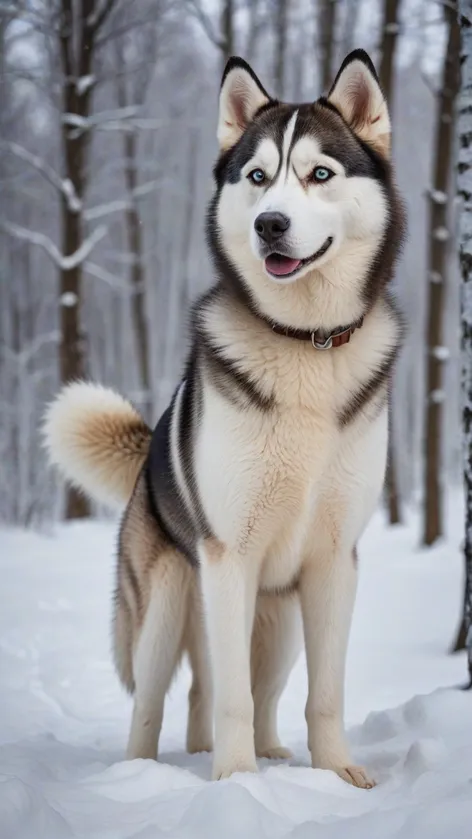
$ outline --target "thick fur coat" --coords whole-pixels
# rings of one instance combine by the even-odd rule
[[[256,769],[256,755],[287,757],[277,735],[277,703],[304,638],[309,682],[306,717],[313,766],[335,770],[347,781],[366,788],[373,785],[364,768],[353,765],[343,729],[344,665],[356,584],[356,545],[378,501],[384,478],[388,438],[387,402],[390,374],[401,341],[401,321],[387,290],[404,231],[403,211],[395,188],[390,160],[390,119],[373,66],[365,52],[356,51],[346,58],[327,98],[305,105],[286,105],[271,99],[245,61],[230,59],[221,87],[218,135],[221,151],[214,170],[216,187],[207,217],[207,234],[216,280],[192,311],[192,346],[187,368],[170,404],[152,433],[131,406],[118,395],[94,385],[75,383],[64,389],[48,411],[45,427],[48,450],[67,478],[99,500],[127,503],[120,532],[114,631],[115,658],[122,681],[135,696],[128,757],[155,757],[166,692],[183,651],[188,654],[193,673],[187,743],[189,750],[214,749],[213,778]]]

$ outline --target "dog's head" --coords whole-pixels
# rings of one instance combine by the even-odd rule
[[[358,49],[346,57],[327,97],[306,105],[283,105],[269,96],[250,67],[241,58],[230,59],[224,73],[220,96],[218,136],[221,152],[214,170],[218,189],[210,210],[208,230],[211,248],[219,270],[228,273],[266,314],[287,322],[291,314],[280,309],[297,309],[296,296],[301,306],[295,321],[304,321],[303,310],[312,324],[314,314],[305,310],[309,300],[316,303],[319,321],[329,326],[347,322],[364,313],[379,288],[379,265],[383,259],[382,282],[388,278],[402,233],[402,216],[391,178],[390,155],[390,121],[387,106],[373,66],[367,54]]]

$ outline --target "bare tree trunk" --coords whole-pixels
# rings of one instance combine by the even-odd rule
[[[16,522],[20,521],[21,500],[19,489],[20,460],[21,456],[20,445],[20,431],[18,417],[18,413],[16,413],[15,420],[12,424],[11,433],[11,449],[12,461],[15,471],[15,485],[13,493],[13,508],[12,513]],[[11,343],[11,347],[17,359],[19,359],[21,348],[20,323],[20,316],[18,302],[18,290],[16,284],[10,283],[10,295]],[[17,405],[19,410],[21,410],[19,395],[20,387],[20,370],[19,364],[14,368],[13,391],[14,395],[13,404]],[[16,259],[13,262],[15,265]]]
[[[442,346],[442,327],[447,261],[447,248],[450,235],[448,228],[448,193],[454,135],[455,102],[459,85],[460,32],[456,13],[450,4],[444,8],[448,27],[448,37],[441,89],[438,96],[437,123],[433,170],[433,183],[429,192],[430,208],[428,273],[429,285],[427,324],[427,357],[426,408],[424,446],[424,505],[423,544],[430,546],[443,534],[441,459],[443,386],[443,366],[447,356]]]
[[[321,93],[327,93],[333,81],[333,60],[335,44],[336,6],[338,0],[318,0],[317,5],[319,9],[318,38],[317,52],[320,56],[320,71]]]
[[[223,69],[227,61],[235,52],[234,35],[234,0],[223,0],[223,3],[221,13],[221,22],[222,44],[221,50],[222,54],[222,63]]]
[[[285,64],[287,44],[288,3],[287,0],[275,0],[274,9],[275,18],[274,22],[275,36],[274,85],[276,98],[283,99],[285,88]]]
[[[251,64],[254,62],[256,51],[258,37],[260,29],[260,0],[252,0],[249,10],[249,18],[246,49],[246,59]]]
[[[396,456],[393,432],[393,413],[391,399],[389,397],[389,428],[388,455],[385,482],[385,490],[388,513],[388,519],[390,525],[402,524],[402,517],[400,503],[400,496],[398,484],[398,478],[396,466]]]
[[[451,652],[455,653],[466,649],[467,631],[465,618],[464,615],[461,619],[460,623],[455,640],[451,648]],[[465,602],[464,607],[465,609]]]
[[[138,170],[140,156],[137,128],[123,133],[124,169],[128,204],[125,217],[129,253],[132,259],[131,266],[131,311],[134,328],[141,392],[140,409],[147,422],[152,423],[153,403],[153,392],[151,378],[149,328],[147,317],[147,297],[145,259],[142,230],[142,220],[137,195],[139,185]],[[155,26],[150,23],[138,42],[141,50],[150,60],[149,65],[128,81],[124,73],[118,71],[126,65],[126,55],[125,42],[118,40],[115,44],[117,75],[116,87],[118,104],[121,109],[131,105],[142,107],[145,101],[148,87],[152,74],[150,68],[155,66],[157,59],[157,43]]]
[[[203,0],[193,0],[192,6],[195,14],[205,33],[213,45],[219,50],[221,58],[221,71],[223,72],[225,66],[228,60],[235,52],[235,24],[234,19],[235,5],[234,0],[221,0],[219,7],[219,26],[215,28],[212,19],[212,15],[207,14],[204,8]],[[257,14],[257,10],[252,14],[250,23],[256,20]],[[253,42],[252,48],[256,46]],[[251,31],[248,36],[251,38]],[[260,0],[254,0],[258,3]]]
[[[394,65],[396,42],[398,27],[397,19],[399,8],[399,0],[384,0],[381,49],[381,59],[379,76],[381,85],[389,106],[391,115],[393,108],[394,72]],[[389,432],[388,455],[385,486],[389,523],[393,525],[400,524],[402,520],[398,480],[397,463],[394,430],[394,413],[391,396],[389,402]]]
[[[460,148],[458,170],[458,190],[463,202],[461,217],[459,240],[460,263],[463,283],[462,292],[462,353],[463,439],[465,498],[465,533],[464,546],[465,574],[464,619],[465,639],[468,655],[469,688],[472,687],[472,191],[470,186],[472,174],[472,115],[470,104],[472,93],[472,0],[459,0],[462,74],[458,121]]]
[[[181,284],[181,298],[180,307],[182,312],[187,312],[189,307],[189,292],[191,264],[191,244],[192,232],[194,225],[195,203],[195,196],[197,187],[198,161],[198,144],[199,140],[198,129],[192,127],[189,131],[189,142],[187,159],[188,163],[187,186],[187,199],[183,224],[183,236],[182,249],[183,257],[182,261],[183,273]]]
[[[343,59],[354,47],[354,41],[357,22],[360,6],[359,0],[345,0],[345,12],[341,40],[341,53]]]
[[[81,209],[86,187],[87,162],[89,143],[89,131],[79,129],[91,111],[92,86],[78,84],[79,79],[90,78],[93,64],[96,33],[106,19],[116,0],[105,0],[100,4],[95,0],[82,0],[80,10],[74,9],[73,0],[61,0],[61,18],[59,38],[62,73],[62,98],[63,114],[68,116],[62,120],[61,131],[65,176],[76,200],[72,202],[62,193],[61,204],[62,234],[62,257],[70,257],[77,253],[83,241],[83,230]],[[85,376],[85,365],[84,338],[81,332],[82,280],[82,261],[78,258],[62,265],[60,272],[60,310],[61,314],[60,375],[62,384]],[[67,490],[65,516],[69,519],[82,518],[90,515],[90,506],[87,500],[72,487]]]
[[[90,40],[90,31],[83,20],[80,24],[81,34],[78,46],[74,42],[77,24],[75,20],[71,0],[62,0],[62,26],[60,39],[63,76],[63,112],[84,120],[90,113],[90,95],[88,90],[83,96],[78,95],[76,83],[77,77],[90,75],[92,55],[92,44]],[[78,261],[72,268],[62,267],[60,271],[60,327],[61,333],[60,356],[60,379],[63,384],[73,380],[83,378],[85,374],[85,364],[80,324],[82,297],[82,267]],[[61,129],[66,178],[70,182],[79,201],[83,199],[85,188],[85,177],[86,133],[74,131],[63,119]],[[62,233],[62,254],[67,257],[77,253],[82,241],[82,221],[80,212],[71,208],[70,203],[63,194],[61,201]],[[74,488],[67,488],[65,518],[70,519],[86,517],[90,514],[89,502]],[[91,7],[83,10],[83,15],[90,14],[93,9],[91,3],[85,4]],[[76,47],[79,53],[75,55]]]
[[[131,274],[132,296],[132,312],[137,346],[138,360],[142,391],[141,409],[146,420],[150,423],[152,412],[152,393],[150,377],[148,327],[146,312],[146,279],[143,265],[144,257],[140,214],[136,201],[137,173],[136,169],[138,161],[137,150],[137,135],[133,132],[125,132],[124,137],[125,161],[125,174],[128,192],[129,207],[126,212],[126,221],[129,249],[132,256]]]
[[[398,16],[400,2],[397,0],[384,0],[384,10],[381,49],[381,58],[379,72],[380,83],[390,105],[392,108],[392,99],[394,60],[397,36],[399,31]]]

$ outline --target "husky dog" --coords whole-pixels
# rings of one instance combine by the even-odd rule
[[[373,785],[364,768],[353,765],[343,728],[343,687],[346,650],[356,587],[356,545],[378,501],[384,478],[388,437],[387,402],[390,373],[401,342],[402,324],[387,291],[404,232],[404,214],[392,179],[389,114],[375,71],[367,54],[357,49],[345,59],[328,96],[310,104],[291,105],[272,100],[248,65],[239,58],[229,59],[220,92],[218,135],[220,153],[214,169],[216,188],[207,216],[207,235],[216,281],[193,309],[192,346],[186,370],[169,406],[152,433],[130,404],[110,390],[80,382],[66,387],[49,409],[44,429],[50,454],[65,476],[98,500],[127,503],[120,531],[114,627],[115,660],[121,679],[135,698],[128,757],[155,757],[166,692],[182,653],[187,652],[192,670],[187,743],[189,751],[210,750],[214,746],[213,778],[224,778],[237,771],[256,771],[256,755],[288,757],[277,736],[277,703],[300,648],[303,627],[309,683],[306,717],[313,766],[333,770],[350,783],[367,788]]]

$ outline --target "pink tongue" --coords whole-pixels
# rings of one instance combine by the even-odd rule
[[[301,262],[301,260],[291,258],[277,254],[272,254],[266,258],[265,265],[268,271],[273,274],[283,276],[291,273],[297,269]]]

